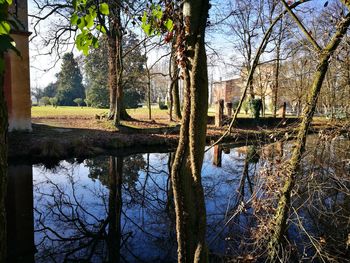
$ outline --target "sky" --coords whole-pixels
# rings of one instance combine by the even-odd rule
[[[235,36],[225,34],[225,33],[214,28],[213,30],[208,30],[206,40],[207,38],[207,52],[209,58],[215,58],[213,59],[208,59],[209,82],[222,80],[238,77],[237,71],[233,65],[242,63],[242,59],[239,59],[240,55],[234,52],[232,40]],[[56,56],[50,55],[40,55],[49,51],[48,46],[43,45],[43,38],[39,35],[30,42],[31,68],[31,87],[33,88],[38,87],[43,88],[51,82],[57,81],[55,75],[59,72],[61,62]],[[227,5],[227,1],[217,0],[211,0],[212,7],[211,10],[212,13],[222,12]],[[49,30],[53,22],[58,21],[50,18],[40,24],[39,30],[42,35],[53,33]],[[61,53],[73,51],[73,53],[78,57],[81,53],[71,45],[67,45],[61,52]],[[33,14],[36,12],[34,7],[33,0],[28,0],[29,6],[29,14]],[[162,53],[153,52],[149,55],[151,63]],[[314,5],[323,6],[325,0],[318,0],[313,1]],[[34,32],[31,18],[29,18],[30,31]],[[215,16],[211,14],[210,20],[214,22]]]
[[[33,38],[34,34],[33,24],[33,20],[29,17],[29,31],[32,32],[31,39],[29,47],[30,51],[30,62],[31,84],[31,88],[39,87],[43,88],[50,83],[55,81],[56,79],[55,75],[60,71],[60,60],[58,60],[56,56],[50,55],[41,55],[48,52],[49,48],[44,44],[42,39],[40,35]],[[38,28],[41,33],[45,34],[49,33],[47,29],[50,27],[51,20],[49,19],[40,23]],[[28,0],[28,14],[36,14],[35,6],[32,0]],[[67,51],[72,50],[76,50],[71,46],[67,48]],[[78,56],[79,52],[74,51]]]
[[[34,88],[36,87],[43,88],[52,82],[57,81],[55,76],[60,70],[61,61],[56,56],[50,55],[41,55],[49,51],[48,47],[44,45],[41,36],[36,36],[30,43],[31,69],[31,87]],[[215,62],[216,67],[209,67],[209,81],[213,80],[225,79],[231,73],[227,66],[217,65],[230,58],[224,55],[223,58]],[[209,38],[210,46],[218,50],[217,53],[223,52],[227,48],[226,55],[228,51],[232,53],[232,49],[228,48],[223,37],[221,37],[216,34],[211,34]],[[42,22],[39,27],[40,33],[44,35],[50,33],[48,29],[49,29],[53,19],[47,19],[46,21]],[[35,5],[32,0],[28,0],[28,14],[36,14]],[[81,53],[71,45],[62,50],[66,52],[72,51],[78,57]],[[29,31],[34,32],[32,20],[29,16]],[[159,51],[158,54],[154,52],[148,56],[154,60],[159,56]],[[208,53],[212,53],[210,48],[208,48]],[[217,1],[213,1],[214,4],[218,5]],[[34,36],[34,33],[31,35]]]

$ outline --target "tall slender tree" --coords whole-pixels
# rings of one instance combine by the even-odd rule
[[[291,158],[286,169],[286,178],[282,189],[273,221],[274,231],[271,237],[268,245],[269,253],[269,258],[271,262],[276,262],[281,251],[282,242],[281,242],[286,230],[287,219],[289,214],[289,209],[291,201],[291,193],[294,187],[297,175],[299,170],[302,157],[305,150],[306,140],[309,129],[316,107],[322,85],[326,76],[332,54],[336,51],[348,29],[350,25],[350,12],[339,21],[335,32],[330,40],[324,48],[321,48],[316,40],[307,30],[303,24],[296,15],[290,8],[288,4],[285,0],[281,0],[285,7],[285,8],[294,20],[309,42],[313,47],[318,57],[317,69],[314,75],[313,81],[310,87],[308,97],[308,101],[304,110],[302,121],[299,128],[298,134],[292,154]],[[350,11],[350,0],[342,0],[342,1],[348,9]]]
[[[201,170],[203,162],[204,154],[207,120],[208,100],[208,76],[205,43],[205,31],[209,8],[209,0],[188,0],[183,3],[183,32],[177,35],[179,44],[183,38],[186,47],[184,54],[182,67],[185,85],[184,96],[184,106],[180,134],[180,138],[171,172],[176,216],[176,224],[178,248],[178,262],[206,262],[208,258],[205,236],[206,230],[206,215],[203,189],[201,181]]]
[[[176,118],[180,120],[182,118],[181,111],[180,101],[179,90],[179,68],[177,63],[176,54],[176,43],[177,42],[173,41],[171,49],[171,53],[169,65],[169,72],[171,81],[169,93],[170,97],[170,120],[172,120],[173,112],[174,112]]]

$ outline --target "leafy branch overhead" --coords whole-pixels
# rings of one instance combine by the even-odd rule
[[[104,2],[100,3],[97,5],[87,0],[73,0],[73,5],[74,11],[70,19],[72,25],[77,27],[79,33],[76,38],[75,41],[77,48],[81,51],[86,55],[88,54],[90,48],[97,48],[99,45],[98,38],[101,33],[104,34],[108,31],[105,25],[106,18],[110,13],[108,4]]]
[[[141,21],[142,22],[141,26],[145,33],[145,34],[149,36],[154,35],[161,35],[161,33],[167,33],[165,32],[171,33],[174,29],[174,23],[172,18],[174,9],[174,5],[175,4],[171,3],[165,6],[165,8],[164,13],[161,6],[159,5],[151,4],[148,11],[144,11]]]
[[[147,11],[144,11],[143,16],[139,18],[142,22],[141,26],[144,31],[148,36],[157,35],[165,35],[164,40],[165,43],[169,43],[174,39],[173,45],[176,50],[176,62],[181,69],[185,69],[188,64],[188,58],[186,52],[186,35],[188,32],[187,24],[183,16],[183,4],[177,1],[161,0],[157,5],[152,3],[152,4],[148,6]],[[180,75],[181,78],[184,78],[183,74],[184,70]]]
[[[15,22],[11,17],[8,12],[8,7],[12,4],[12,0],[0,0],[0,53],[3,54],[7,51],[11,50],[15,51],[17,55],[20,55],[19,51],[16,48],[15,42],[14,41],[9,34],[10,34],[11,28],[11,24],[13,28],[17,28],[17,26]],[[5,67],[5,63],[2,57],[0,59],[0,73],[4,72]]]

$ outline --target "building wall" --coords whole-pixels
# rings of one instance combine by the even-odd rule
[[[242,92],[241,87],[242,89],[243,82],[241,78],[237,79],[234,79],[226,81],[226,91],[225,102],[230,102],[237,101],[240,99]]]
[[[255,96],[258,98],[263,98],[267,111],[270,111],[273,100],[273,92],[274,72],[275,68],[274,65],[265,64],[257,67],[254,77],[253,85]],[[246,72],[242,71],[241,73],[241,77],[229,80],[217,82],[213,83],[213,101],[214,103],[221,99],[224,99],[225,103],[235,101],[239,101],[243,91],[246,81]],[[282,100],[279,98],[279,102]]]
[[[213,101],[215,104],[218,100],[222,99],[226,102],[224,103],[231,102],[234,100],[239,100],[241,95],[242,80],[240,77],[239,79],[235,79],[213,83]]]
[[[225,82],[216,82],[214,83],[213,84],[213,95],[212,93],[213,99],[213,103],[217,103],[217,101],[221,99],[225,99]]]
[[[30,84],[29,52],[29,44],[28,39],[30,34],[28,33],[27,2],[26,0],[17,1],[17,6],[13,6],[12,11],[20,22],[18,29],[13,29],[11,36],[16,43],[16,47],[22,56],[18,56],[15,52],[11,51],[6,55],[5,88],[5,94],[7,102],[9,115],[9,131],[18,130],[31,130],[31,107]]]

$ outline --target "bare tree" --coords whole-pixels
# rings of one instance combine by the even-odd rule
[[[301,22],[286,2],[282,0],[282,2],[290,15],[291,15],[319,56],[318,64],[317,67],[312,84],[309,91],[308,102],[304,110],[304,115],[298,131],[298,135],[292,155],[291,159],[288,164],[286,175],[286,179],[282,189],[277,208],[273,221],[275,226],[274,232],[271,238],[268,246],[269,250],[269,257],[271,261],[275,261],[281,251],[281,241],[284,235],[286,227],[286,223],[289,212],[291,193],[294,187],[297,173],[300,166],[300,161],[305,150],[306,138],[316,107],[319,94],[329,66],[329,61],[334,52],[338,47],[347,31],[350,24],[350,13],[340,21],[338,23],[336,31],[331,38],[326,47],[322,49],[317,42]],[[350,11],[350,3],[347,1],[342,1],[348,8]]]
[[[256,54],[258,41],[260,40],[261,29],[261,20],[262,14],[264,7],[264,1],[259,0],[257,1],[251,0],[247,1],[241,0],[235,0],[230,2],[229,18],[224,22],[229,29],[229,34],[234,37],[233,42],[236,52],[240,53],[243,58],[243,66],[240,71],[243,76],[245,80],[252,67],[254,56]],[[252,99],[256,96],[255,95],[253,84],[253,78],[249,82],[249,94]]]

